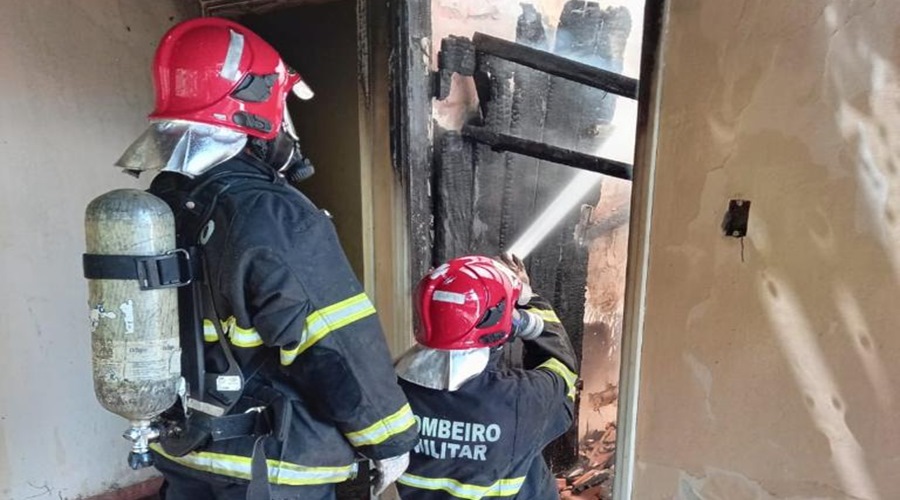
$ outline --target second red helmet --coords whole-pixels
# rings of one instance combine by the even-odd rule
[[[419,344],[436,349],[454,350],[496,346],[505,342],[511,334],[514,308],[522,289],[522,283],[502,264],[490,258],[481,256],[467,256],[451,260],[434,270],[419,282],[416,292],[417,323],[414,333]]]

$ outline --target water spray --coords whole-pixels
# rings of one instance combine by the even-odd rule
[[[600,183],[603,175],[579,169],[569,183],[540,215],[506,251],[525,259],[562,220],[572,210],[583,200],[585,196]],[[612,134],[600,147],[596,154],[603,157],[625,162],[633,162],[634,134],[636,125],[637,109],[636,101],[625,99],[619,99],[612,123],[613,127]]]
[[[588,171],[579,170],[569,183],[540,215],[506,251],[523,259],[525,259],[541,242],[585,196],[590,190],[596,188],[603,175]]]

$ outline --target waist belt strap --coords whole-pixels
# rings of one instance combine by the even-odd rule
[[[262,409],[252,409],[245,413],[219,417],[211,419],[210,426],[212,441],[220,441],[239,437],[254,436],[262,436],[270,434],[272,430],[271,413],[267,408]]]

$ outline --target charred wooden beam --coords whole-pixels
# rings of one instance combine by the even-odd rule
[[[501,250],[501,240],[503,211],[508,202],[504,181],[510,155],[482,144],[475,144],[470,140],[466,140],[466,144],[473,144],[473,149],[475,192],[473,196],[473,209],[470,224],[470,252],[479,254],[492,255]],[[484,78],[476,77],[479,105],[482,109],[483,118],[480,123],[486,128],[501,134],[511,134],[514,121],[513,109],[515,98],[509,84],[515,73],[515,64],[499,58],[484,54],[479,54],[476,61],[477,67],[476,74]]]
[[[604,70],[547,52],[522,45],[481,33],[474,33],[473,42],[477,51],[485,53],[553,75],[607,92],[632,99],[637,99],[638,91],[638,81],[620,74]]]
[[[433,196],[434,204],[434,250],[435,262],[443,262],[471,252],[470,231],[473,207],[474,187],[474,174],[471,145],[466,143],[458,132],[437,129],[435,138],[438,145],[435,156]]]
[[[532,4],[526,3],[520,3],[522,10],[522,14],[517,19],[516,34],[516,43],[523,44],[535,48],[546,50],[548,42],[544,25],[542,21],[541,14]]]
[[[392,30],[391,79],[392,83],[391,102],[392,111],[391,124],[396,133],[392,134],[392,156],[394,168],[399,172],[406,200],[409,220],[410,269],[411,287],[433,264],[433,202],[431,192],[433,137],[431,113],[430,63],[431,3],[415,0],[400,0],[390,3]]]
[[[457,73],[463,76],[474,76],[476,64],[474,43],[467,38],[452,35],[441,40],[441,49],[438,55],[438,71],[436,85],[436,97],[440,100],[446,99],[450,95],[453,74]]]
[[[462,128],[462,135],[478,142],[490,146],[493,150],[510,152],[598,173],[626,180],[632,180],[632,165],[604,158],[589,155],[575,151],[492,131],[483,127],[467,125]]]

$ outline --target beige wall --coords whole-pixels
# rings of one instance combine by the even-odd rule
[[[0,303],[4,304],[0,317],[0,499],[13,500],[32,498],[75,498],[137,481],[148,475],[130,473],[125,461],[129,447],[121,435],[127,422],[103,410],[93,398],[86,286],[81,274],[81,254],[84,249],[83,214],[85,205],[95,196],[113,188],[143,186],[112,167],[112,163],[145,125],[144,117],[153,104],[149,67],[156,41],[171,24],[188,14],[189,2],[93,0],[89,2],[33,0],[0,3],[0,216]]]
[[[635,499],[641,499],[900,498],[900,424],[897,417],[900,346],[900,203],[898,199],[900,156],[900,1],[672,0],[665,42],[659,144],[654,196],[638,425]],[[749,236],[742,242],[721,236],[719,228],[729,198],[752,199]]]

